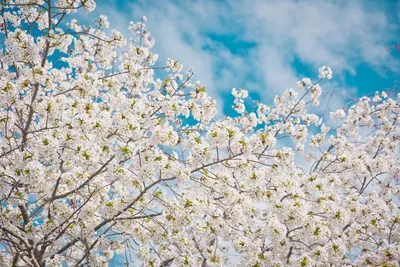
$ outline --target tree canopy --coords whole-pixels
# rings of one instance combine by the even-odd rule
[[[332,76],[332,70],[327,66],[320,67],[317,81],[306,78],[299,81],[295,90],[290,89],[275,97],[273,107],[258,102],[251,108],[245,102],[249,92],[242,89],[233,89],[235,117],[217,116],[216,102],[207,94],[206,87],[193,80],[193,70],[186,71],[176,59],[169,58],[166,63],[156,63],[158,56],[151,51],[154,41],[146,27],[146,17],[128,26],[133,35],[128,40],[117,30],[110,30],[106,16],[100,16],[93,25],[83,26],[72,15],[81,8],[89,12],[96,8],[93,0],[9,0],[1,2],[0,25],[1,52],[0,65],[0,265],[5,266],[107,266],[110,259],[118,254],[127,266],[342,266],[398,266],[400,259],[400,164],[399,160],[400,118],[400,101],[382,91],[371,97],[362,97],[348,109],[332,110],[330,124],[308,110],[319,103],[322,90],[319,84]]]

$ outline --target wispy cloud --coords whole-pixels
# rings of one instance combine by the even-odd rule
[[[142,14],[148,17],[149,28],[156,40],[155,51],[160,54],[162,61],[167,57],[177,58],[187,67],[194,67],[197,77],[209,90],[212,96],[222,104],[221,95],[226,94],[233,87],[243,87],[260,94],[260,98],[266,99],[287,88],[295,86],[295,82],[304,75],[309,74],[309,69],[315,70],[322,65],[330,65],[334,69],[336,82],[333,86],[346,86],[346,75],[359,75],[358,66],[363,65],[382,75],[391,55],[385,52],[385,47],[392,44],[398,34],[397,19],[398,14],[394,13],[395,21],[388,14],[388,7],[385,8],[381,2],[376,3],[360,1],[319,1],[315,0],[301,1],[290,0],[286,1],[178,1],[169,0],[159,1],[146,1],[140,0],[127,2],[98,1],[98,13],[107,14],[114,27],[125,31],[130,20],[138,20]],[[301,67],[297,66],[294,62],[302,62]]]

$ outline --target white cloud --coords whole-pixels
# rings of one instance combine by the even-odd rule
[[[281,62],[276,63],[279,67],[284,66],[289,72],[293,58],[289,56],[298,57],[300,61],[316,68],[322,65],[330,65],[334,70],[336,74],[340,74],[344,71],[349,71],[356,75],[355,68],[359,63],[366,62],[379,71],[383,70],[386,55],[385,47],[392,36],[387,27],[387,21],[385,15],[382,11],[368,10],[357,1],[350,1],[337,4],[326,1],[280,1],[278,5],[277,1],[263,1],[244,9],[248,16],[248,29],[245,34],[250,38],[256,40],[276,53],[276,60]],[[267,72],[274,72],[274,81],[279,79],[275,74],[274,67],[259,57],[259,66]],[[290,75],[281,71],[281,81]],[[269,78],[270,74],[266,74],[267,85]]]
[[[390,55],[384,51],[386,46],[391,45],[395,32],[384,12],[384,8],[379,9],[372,5],[366,6],[363,1],[319,1],[315,0],[301,1],[192,1],[145,1],[141,0],[128,3],[123,10],[119,9],[111,2],[98,2],[98,12],[108,15],[113,26],[122,31],[126,29],[130,20],[137,20],[143,15],[147,15],[149,29],[156,40],[155,50],[163,61],[167,57],[173,57],[181,61],[185,67],[194,67],[197,77],[211,92],[212,96],[221,102],[220,92],[229,92],[232,87],[242,87],[258,91],[265,100],[285,89],[296,86],[295,82],[300,77],[292,63],[297,60],[316,69],[314,79],[317,74],[317,68],[323,65],[331,65],[335,74],[334,78],[341,84],[345,78],[339,78],[345,71],[356,75],[356,66],[365,62],[381,74],[385,71]],[[233,35],[239,40],[257,44],[244,53],[234,53],[231,48],[230,39],[213,39],[210,33],[218,36]],[[256,80],[249,80],[249,76]]]

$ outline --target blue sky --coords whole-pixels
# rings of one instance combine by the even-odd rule
[[[208,91],[217,101],[221,114],[232,115],[230,90],[234,87],[248,89],[252,100],[259,100],[265,103],[271,103],[274,96],[289,88],[295,88],[297,80],[306,77],[316,80],[318,68],[323,65],[331,66],[334,72],[334,78],[321,84],[326,95],[335,92],[328,106],[326,101],[321,101],[320,110],[344,107],[350,100],[376,91],[397,89],[400,71],[400,51],[392,49],[387,52],[387,48],[399,43],[400,1],[381,0],[357,1],[282,0],[278,1],[224,1],[204,0],[200,1],[146,0],[97,0],[97,10],[88,16],[80,14],[78,18],[84,23],[90,23],[97,15],[106,14],[111,22],[111,27],[119,30],[129,37],[128,25],[130,21],[138,21],[143,14],[148,18],[148,28],[156,40],[154,51],[159,54],[160,60],[157,65],[162,66],[166,57],[174,57],[184,64],[185,68],[194,67],[195,77],[205,85]],[[119,266],[120,258],[114,257],[110,266]]]
[[[330,108],[343,107],[348,101],[348,97],[341,96],[342,93],[352,97],[359,97],[365,94],[389,88],[399,88],[396,83],[399,63],[399,51],[392,50],[386,53],[386,48],[399,42],[400,2],[387,0],[354,1],[318,1],[314,0],[296,1],[215,1],[211,0],[191,1],[158,0],[154,1],[134,0],[127,1],[115,0],[100,0],[94,13],[89,16],[82,16],[81,20],[85,22],[100,14],[108,15],[112,27],[122,31],[126,36],[130,35],[127,29],[130,21],[138,21],[143,14],[148,17],[147,25],[156,41],[154,51],[160,55],[159,66],[168,57],[174,57],[184,64],[185,68],[194,67],[196,79],[200,80],[207,88],[209,93],[217,100],[220,111],[227,115],[231,114],[230,108],[231,104],[230,90],[234,87],[248,89],[252,99],[270,103],[274,96],[289,88],[296,87],[296,81],[304,77],[316,78],[318,68],[323,65],[330,65],[334,72],[334,78],[322,85],[325,92],[337,92],[331,102]]]

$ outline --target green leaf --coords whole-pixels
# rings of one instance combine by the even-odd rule
[[[120,149],[123,154],[126,155],[129,153],[130,153],[130,149],[127,147],[121,147],[121,149]]]
[[[85,159],[88,160],[90,159],[90,156],[87,151],[84,151],[83,154],[82,154]]]
[[[188,208],[193,206],[193,202],[189,200],[186,200],[186,202],[184,206],[186,208]]]

